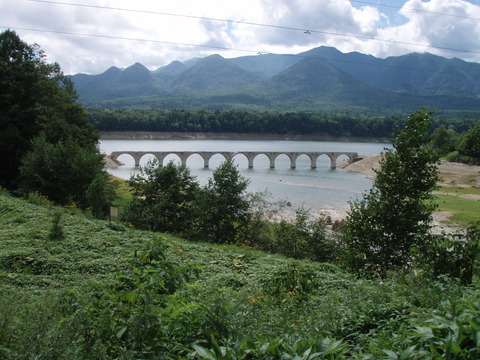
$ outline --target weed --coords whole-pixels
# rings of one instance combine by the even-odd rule
[[[58,211],[54,214],[52,221],[52,222],[47,238],[52,241],[59,241],[64,239],[65,237],[63,226],[61,223],[62,219],[62,213]]]

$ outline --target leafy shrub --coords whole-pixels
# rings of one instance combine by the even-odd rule
[[[388,271],[407,268],[411,262],[411,248],[422,238],[417,235],[427,234],[431,227],[431,216],[436,207],[432,193],[438,183],[437,155],[428,148],[430,137],[427,132],[432,122],[429,111],[425,109],[413,114],[408,118],[404,128],[392,141],[393,149],[387,149],[380,161],[380,168],[376,171],[376,178],[372,188],[362,199],[351,202],[351,209],[342,227],[343,241],[345,245],[344,258],[348,268],[359,273],[377,273],[384,278]]]
[[[441,359],[478,359],[480,356],[480,303],[477,301],[467,303],[467,306],[457,314],[448,314],[445,316],[436,316],[426,321],[425,326],[417,326],[410,339],[419,354],[428,354],[428,358]]]
[[[157,159],[148,162],[145,166],[140,169],[140,173],[131,177],[129,183],[132,188],[134,198],[130,203],[123,217],[126,221],[133,223],[140,228],[156,231],[183,233],[190,228],[194,219],[193,208],[192,203],[197,195],[199,185],[198,184],[195,177],[191,175],[189,169],[182,165],[177,165],[173,162],[169,162],[166,166],[159,166]]]
[[[263,288],[265,289],[265,293],[282,298],[290,296],[302,299],[310,295],[318,288],[319,284],[317,281],[318,275],[313,268],[306,266],[302,266],[292,263],[286,269],[282,269],[271,275],[271,277],[263,282]]]
[[[87,188],[85,196],[86,198],[86,202],[90,207],[93,217],[105,219],[109,213],[109,208],[112,204],[115,199],[116,195],[116,191],[117,183],[111,180],[106,172],[99,172]]]
[[[336,248],[336,244],[334,240],[328,236],[326,229],[326,222],[322,217],[315,220],[309,220],[307,209],[301,208],[296,211],[296,217],[291,221],[284,219],[277,224],[273,224],[275,238],[271,247],[274,252],[298,259],[308,259],[316,261],[331,261],[335,258]]]
[[[433,235],[429,236],[422,249],[417,246],[415,251],[416,255],[415,260],[419,266],[425,269],[435,277],[445,275],[454,278],[458,278],[463,285],[471,284],[472,283],[476,262],[480,254],[480,227],[476,224],[466,229],[465,234],[451,234]]]
[[[458,162],[466,164],[475,165],[476,165],[480,164],[480,160],[474,158],[469,156],[464,155],[460,155],[458,151],[454,151],[446,155],[445,159],[448,161],[453,162]]]
[[[249,336],[238,340],[233,345],[221,346],[213,339],[209,348],[198,345],[194,345],[195,350],[194,355],[202,359],[217,360],[265,359],[267,360],[282,359],[297,359],[301,360],[322,359],[329,359],[331,360],[344,359],[343,355],[347,353],[347,345],[341,341],[337,341],[327,338],[316,340],[306,340],[297,342],[293,344],[281,338],[270,339],[266,338]]]
[[[239,242],[239,236],[249,220],[249,210],[250,204],[246,198],[245,192],[250,182],[241,175],[236,164],[231,160],[227,160],[220,165],[213,173],[212,178],[208,179],[208,184],[199,191],[198,196],[195,201],[195,205],[197,210],[196,219],[196,223],[192,230],[191,238],[216,243],[235,243]]]
[[[30,203],[37,205],[53,205],[53,202],[49,200],[47,196],[43,195],[39,192],[29,192],[26,198]]]
[[[135,252],[131,269],[117,275],[115,283],[110,287],[97,289],[96,294],[82,316],[81,325],[84,339],[84,352],[91,358],[95,358],[91,350],[100,348],[113,358],[121,357],[122,352],[127,352],[132,356],[144,358],[151,357],[155,354],[162,354],[168,342],[165,338],[164,330],[161,325],[162,319],[162,308],[166,306],[166,296],[175,292],[178,287],[192,275],[192,270],[188,268],[182,268],[167,260],[166,254],[167,244],[163,239],[158,238],[146,244],[143,250]]]
[[[459,154],[467,157],[471,159],[473,163],[480,163],[480,144],[478,140],[480,137],[480,121],[478,121],[476,125],[471,129],[466,132],[463,136],[461,141],[458,147]]]

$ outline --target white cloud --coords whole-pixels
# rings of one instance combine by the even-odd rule
[[[429,52],[448,57],[457,57],[472,61],[480,61],[480,13],[480,6],[461,0],[431,0],[427,2],[419,0],[408,0],[399,12],[409,20],[402,25],[381,30],[379,34],[382,39],[393,40],[389,42],[377,42],[369,45],[378,55],[382,56],[403,54],[407,52]]]
[[[91,73],[102,72],[112,65],[124,68],[138,61],[152,69],[165,65],[174,60],[183,61],[195,57],[216,53],[229,57],[254,54],[258,52],[294,53],[323,45],[334,46],[343,51],[358,51],[384,57],[415,51],[427,51],[450,57],[456,56],[471,61],[480,61],[480,5],[462,0],[395,0],[395,4],[403,5],[402,9],[369,5],[343,0],[248,0],[236,1],[214,0],[166,0],[160,1],[138,0],[133,3],[127,0],[90,0],[86,3],[97,7],[84,7],[63,5],[24,0],[1,0],[0,25],[14,28],[26,42],[40,44],[51,61],[58,61],[66,73],[84,72]],[[121,39],[98,37],[89,37],[24,30],[22,28],[116,37]],[[136,11],[124,11],[99,8],[98,6],[140,10]],[[447,49],[464,49],[470,51],[464,53]],[[63,0],[62,2],[80,3],[73,0]],[[181,15],[167,17],[167,13]],[[305,34],[304,30],[310,30],[311,34]],[[189,46],[181,44],[201,45],[205,46]],[[237,49],[224,51],[220,48]],[[231,22],[210,19],[225,19]],[[259,26],[254,23],[272,26]],[[413,44],[429,45],[424,47]]]

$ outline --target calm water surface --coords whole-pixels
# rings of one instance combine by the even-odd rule
[[[355,198],[371,187],[372,183],[365,175],[348,171],[340,168],[330,170],[330,160],[326,155],[322,155],[317,161],[317,169],[310,169],[310,159],[304,154],[297,159],[297,169],[290,169],[290,160],[285,154],[277,158],[274,169],[270,169],[268,159],[264,154],[255,158],[253,169],[248,169],[247,159],[243,156],[236,156],[234,160],[243,176],[251,181],[248,190],[252,192],[268,190],[272,195],[272,200],[286,200],[292,203],[292,208],[303,206],[314,211],[331,208],[340,209],[345,209],[349,201]],[[113,151],[226,151],[230,152],[241,151],[314,151],[318,152],[329,151],[337,151],[356,152],[360,154],[374,154],[379,153],[390,144],[380,143],[304,141],[208,140],[121,140],[101,139],[100,148],[103,153],[109,154]],[[215,168],[225,160],[222,155],[215,155],[210,160],[210,168],[204,168],[203,159],[198,155],[192,155],[187,161],[187,166],[201,184],[205,184]],[[128,155],[123,155],[118,159],[126,165],[108,171],[116,176],[127,179],[139,169],[134,164],[133,158]],[[172,161],[180,163],[180,159],[174,155],[170,155],[164,159],[164,164]],[[141,165],[145,164],[153,157],[145,155],[141,161]],[[338,160],[347,159],[345,155]]]

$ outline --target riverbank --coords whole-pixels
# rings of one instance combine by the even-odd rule
[[[324,141],[347,142],[389,143],[391,139],[383,138],[335,137],[327,135],[317,134],[276,134],[254,133],[233,133],[187,132],[134,132],[112,131],[110,132],[100,132],[101,139],[120,140],[273,140],[296,141]]]

